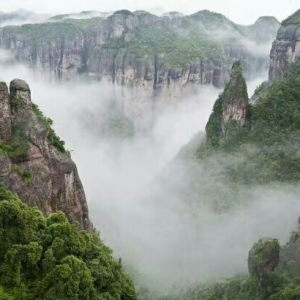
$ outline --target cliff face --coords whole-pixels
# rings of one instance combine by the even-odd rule
[[[291,16],[289,18],[282,22],[282,25],[278,31],[276,39],[273,43],[270,55],[269,80],[273,81],[284,74],[290,67],[300,56],[300,10],[299,10]]]
[[[16,60],[26,62],[32,66],[44,70],[54,78],[62,80],[70,80],[84,74],[96,79],[115,83],[126,86],[140,88],[148,92],[154,90],[177,96],[177,86],[181,87],[189,82],[221,86],[229,79],[230,67],[236,59],[242,62],[246,77],[253,77],[268,65],[268,57],[264,54],[258,55],[250,50],[263,43],[267,44],[274,39],[279,23],[268,18],[263,18],[250,27],[236,25],[222,15],[205,11],[189,16],[176,15],[171,17],[166,16],[160,17],[144,12],[119,11],[110,16],[79,20],[71,19],[59,22],[51,22],[43,24],[16,26],[10,26],[0,29],[0,47],[8,49],[14,53]],[[243,43],[245,39],[254,43],[249,47]],[[260,23],[264,23],[265,31],[261,30]]]
[[[64,142],[58,138],[51,127],[52,121],[44,116],[37,106],[31,102],[31,94],[30,89],[27,83],[21,80],[15,79],[10,84],[10,93],[5,83],[0,83],[0,105],[1,109],[0,120],[1,129],[0,160],[0,181],[7,188],[17,193],[21,199],[30,206],[37,206],[47,215],[53,212],[60,210],[64,212],[72,222],[78,221],[82,228],[92,232],[92,225],[89,219],[87,205],[84,190],[81,183],[75,163],[71,159],[69,154],[64,148]]]

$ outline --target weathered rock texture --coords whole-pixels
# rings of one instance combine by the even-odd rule
[[[223,92],[216,101],[214,105],[213,111],[206,126],[207,141],[217,145],[222,137],[226,139],[231,135],[235,135],[242,127],[246,125],[248,116],[249,102],[246,83],[243,74],[241,63],[238,61],[233,64],[229,82],[227,83]]]
[[[223,124],[222,122],[224,136],[226,133],[226,128],[228,123],[235,120],[239,127],[243,126],[245,123],[247,114],[248,102],[248,97],[247,88],[240,62],[236,62],[233,64],[232,71],[230,77],[230,82],[227,84],[223,94]]]
[[[10,141],[11,137],[11,123],[9,99],[9,95],[7,86],[5,82],[0,82],[0,141],[3,143]]]
[[[278,31],[276,39],[273,43],[270,56],[269,80],[273,81],[285,73],[295,61],[297,59],[300,57],[300,10],[294,14],[284,21],[283,20],[282,25]]]
[[[177,96],[181,88],[189,82],[201,84],[211,84],[220,87],[229,79],[230,67],[236,59],[241,61],[247,77],[254,77],[263,70],[268,68],[268,53],[262,53],[258,50],[264,45],[269,45],[275,36],[280,23],[275,19],[268,17],[262,17],[253,26],[240,26],[235,24],[222,15],[206,11],[201,11],[190,16],[175,15],[159,17],[146,12],[140,11],[132,13],[128,11],[119,11],[108,17],[96,18],[85,20],[67,20],[60,22],[51,22],[43,24],[4,27],[0,32],[0,47],[11,50],[15,56],[16,60],[24,62],[49,74],[55,79],[64,80],[71,80],[81,75],[86,75],[97,80],[111,82],[130,87],[135,87],[155,95],[160,92],[172,97]]]
[[[275,270],[278,265],[279,261],[280,251],[280,247],[279,243],[277,239],[271,239],[267,238],[265,239],[261,239],[256,243],[254,245],[249,252],[248,259],[248,266],[249,272],[251,276],[258,276],[260,277],[268,272]]]
[[[22,200],[31,206],[37,206],[47,215],[58,210],[62,210],[72,222],[78,221],[82,229],[92,231],[92,225],[89,219],[87,204],[83,187],[80,180],[76,166],[69,154],[64,148],[62,143],[51,128],[51,120],[44,117],[37,107],[31,101],[31,94],[30,89],[27,83],[18,79],[14,79],[10,84],[10,94],[5,83],[0,83],[0,105],[1,109],[0,118],[1,129],[0,182],[13,191],[17,193]]]

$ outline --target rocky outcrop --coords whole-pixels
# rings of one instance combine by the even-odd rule
[[[6,27],[0,30],[0,47],[8,49],[14,53],[16,60],[26,62],[33,67],[46,71],[51,77],[61,80],[71,80],[83,74],[101,81],[111,82],[130,87],[134,87],[151,94],[153,90],[163,92],[172,97],[178,96],[178,90],[190,82],[201,84],[211,84],[220,87],[229,79],[230,67],[236,59],[241,61],[247,77],[255,77],[268,63],[267,53],[259,54],[255,49],[263,44],[268,45],[274,38],[279,25],[273,20],[264,19],[265,23],[269,24],[268,30],[262,31],[258,25],[248,27],[237,25],[221,15],[206,11],[189,16],[176,15],[159,17],[146,12],[138,12],[132,13],[123,9],[106,18],[94,18],[86,20],[67,20],[63,22],[53,22],[44,24],[26,25],[18,27]],[[244,40],[251,41],[251,45],[247,45]]]
[[[273,43],[270,55],[269,80],[273,81],[284,74],[290,67],[300,56],[300,10],[294,14],[284,21],[283,20],[282,25],[278,31],[276,39]]]
[[[256,243],[254,245],[249,252],[248,259],[248,266],[249,272],[251,276],[256,276],[261,277],[265,274],[271,271],[274,271],[278,265],[280,252],[280,247],[279,243],[277,239],[271,239],[267,238],[265,239],[261,239]]]
[[[206,126],[207,142],[214,144],[219,144],[221,138],[228,139],[229,136],[234,135],[243,127],[247,124],[249,102],[246,83],[243,74],[241,63],[238,61],[233,64],[230,77],[230,81],[227,83],[223,92],[214,104],[213,111]]]
[[[27,83],[22,80],[16,79],[10,83],[10,93],[5,83],[0,83],[0,105],[1,109],[0,120],[1,128],[0,181],[7,188],[17,193],[22,200],[31,206],[37,206],[47,215],[60,210],[64,212],[72,222],[79,222],[81,228],[92,232],[92,225],[89,219],[87,204],[83,187],[81,183],[75,163],[72,160],[69,153],[64,149],[63,142],[55,134],[51,127],[52,121],[44,116],[38,108],[31,100],[31,92]]]

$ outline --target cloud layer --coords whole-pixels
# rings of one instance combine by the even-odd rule
[[[1,10],[8,11],[15,10],[22,8],[41,13],[57,14],[77,12],[85,10],[95,10],[105,12],[113,11],[121,9],[138,10],[149,10],[156,14],[172,11],[178,11],[186,14],[190,14],[200,10],[207,9],[222,13],[231,19],[235,22],[243,24],[250,24],[255,22],[258,17],[265,15],[271,15],[276,17],[280,20],[285,18],[299,8],[300,0],[276,0],[278,1],[268,0],[263,1],[255,0],[244,0],[242,1],[236,0],[224,2],[223,0],[198,1],[190,0],[185,1],[177,0],[166,0],[163,2],[159,0],[154,0],[150,3],[140,0],[116,0],[111,2],[107,2],[95,0],[73,0],[71,6],[69,1],[60,1],[58,6],[57,1],[49,0],[42,1],[36,0],[29,0],[25,1],[19,0],[10,0],[1,2]]]

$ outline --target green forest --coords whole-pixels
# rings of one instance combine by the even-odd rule
[[[121,260],[115,260],[112,256],[112,250],[103,244],[97,231],[91,234],[80,230],[78,224],[70,224],[63,212],[57,212],[46,218],[38,208],[30,208],[25,204],[13,193],[0,186],[0,253],[1,257],[0,270],[0,299],[4,300],[23,299],[62,299],[96,299],[118,299],[123,300],[136,299],[133,281],[123,268]]]

